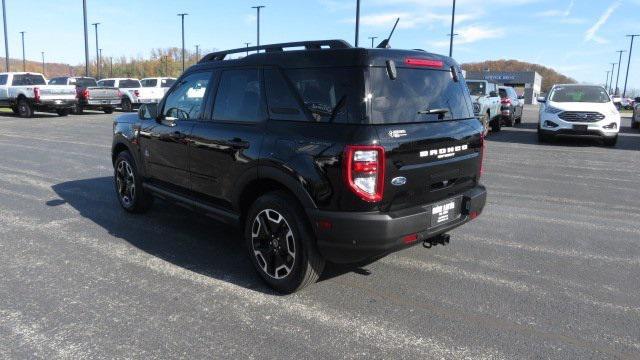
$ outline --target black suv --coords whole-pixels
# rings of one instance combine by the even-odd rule
[[[242,229],[251,261],[267,283],[280,292],[291,293],[317,280],[326,262],[351,263],[373,259],[422,241],[429,242],[479,215],[485,204],[486,190],[480,183],[484,146],[482,125],[473,115],[472,103],[459,66],[452,59],[422,51],[354,48],[344,41],[330,40],[268,45],[248,49],[257,52],[241,58],[227,59],[231,54],[244,54],[245,48],[209,54],[182,75],[158,105],[144,105],[137,114],[122,115],[114,121],[113,158],[116,192],[123,208],[133,213],[148,210],[154,196],[175,201]]]

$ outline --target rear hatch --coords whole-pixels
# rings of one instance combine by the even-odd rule
[[[106,87],[90,87],[86,89],[89,91],[89,100],[119,100],[119,90],[116,88],[110,87],[112,88]]]
[[[76,90],[75,86],[71,85],[40,85],[36,87],[40,88],[40,99],[45,100],[72,100],[76,98]]]
[[[482,126],[474,116],[470,97],[461,73],[456,65],[450,66],[439,60],[417,59],[422,61],[406,61],[400,66],[395,65],[395,80],[390,74],[390,69],[383,67],[371,67],[369,73],[370,103],[369,108],[370,120],[376,127],[380,143],[386,151],[385,183],[382,207],[388,210],[395,210],[413,206],[427,204],[459,196],[463,192],[476,186],[481,166]]]

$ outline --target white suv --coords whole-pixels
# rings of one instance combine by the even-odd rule
[[[603,87],[592,85],[572,85],[554,85],[546,98],[538,98],[538,102],[541,103],[538,128],[538,138],[540,142],[559,136],[588,136],[602,138],[606,146],[616,146],[621,120],[620,115],[612,100]]]

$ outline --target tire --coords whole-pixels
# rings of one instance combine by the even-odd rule
[[[80,104],[76,104],[73,109],[73,113],[77,115],[82,115],[84,111],[84,107]]]
[[[18,107],[16,106],[12,106],[11,109],[14,114],[19,115]]]
[[[34,114],[33,106],[29,103],[26,98],[20,98],[18,101],[18,115],[22,118],[31,118]]]
[[[121,151],[118,155],[114,164],[114,184],[117,198],[120,204],[123,209],[131,213],[142,213],[148,211],[154,201],[152,195],[145,191],[142,185],[142,180],[138,173],[135,163],[131,155],[128,151]]]
[[[513,117],[513,115],[510,116],[510,117],[505,120],[505,126],[508,127],[513,127],[515,121]]]
[[[501,119],[498,117],[494,119],[491,120],[490,113],[487,113],[488,119],[490,119],[490,124],[492,133],[493,132],[500,132],[501,130]]]
[[[114,108],[110,107],[112,108],[104,108],[103,110],[105,114],[112,114],[114,112]]]
[[[124,97],[121,102],[121,107],[124,112],[132,112],[133,110],[133,106],[130,99],[128,97]]]
[[[271,287],[278,292],[288,294],[295,292],[317,281],[322,272],[325,262],[317,250],[315,238],[302,209],[295,198],[281,190],[260,196],[253,204],[246,215],[244,236],[250,258],[260,276]]]
[[[56,112],[59,116],[64,117],[69,115],[71,111],[71,109],[67,108],[63,109],[58,109]]]
[[[616,137],[611,138],[607,138],[603,139],[603,142],[605,146],[610,147],[615,147],[617,143],[618,137],[618,135],[614,136]]]

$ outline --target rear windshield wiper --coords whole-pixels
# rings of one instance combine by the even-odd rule
[[[447,109],[441,108],[438,108],[434,109],[430,109],[418,111],[418,114],[437,114],[444,115],[448,113],[450,111]]]

